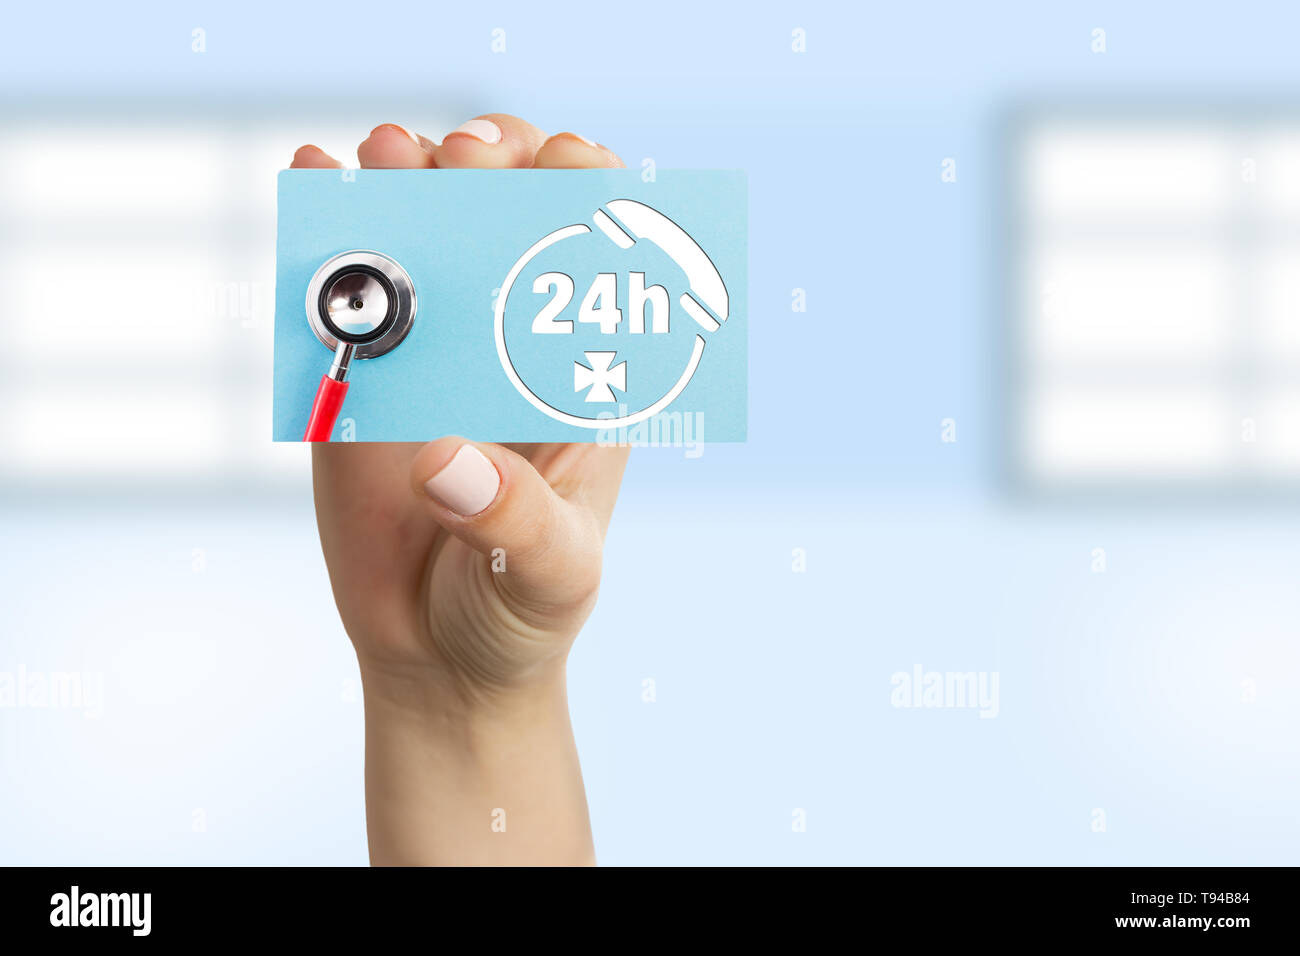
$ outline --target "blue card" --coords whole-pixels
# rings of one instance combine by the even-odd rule
[[[312,418],[320,441],[425,441],[447,434],[495,442],[591,442],[680,445],[683,431],[688,442],[745,440],[747,406],[747,199],[744,173],[733,171],[661,171],[648,183],[638,170],[285,170],[279,174],[273,430],[275,441],[302,441]]]

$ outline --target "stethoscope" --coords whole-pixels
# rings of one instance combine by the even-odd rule
[[[332,363],[318,386],[303,441],[329,441],[348,388],[347,377],[352,360],[373,358],[384,355],[400,344],[411,330],[416,312],[416,296],[410,276],[394,259],[371,250],[353,250],[330,258],[318,269],[307,287],[306,310],[309,324],[317,339],[334,353]]]

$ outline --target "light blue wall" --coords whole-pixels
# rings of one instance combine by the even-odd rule
[[[1191,501],[1168,506],[1023,504],[1001,486],[997,363],[999,121],[1021,99],[1285,102],[1298,91],[1297,14],[1288,3],[1004,4],[996,14],[966,4],[746,5],[730,13],[699,3],[548,5],[225,4],[133,12],[95,5],[72,12],[31,3],[13,11],[0,80],[13,105],[94,97],[129,125],[143,103],[174,98],[197,116],[333,95],[373,103],[374,120],[421,126],[412,102],[514,112],[549,130],[572,129],[608,144],[633,164],[747,169],[751,194],[750,442],[688,460],[668,449],[635,454],[610,540],[602,602],[573,654],[571,693],[601,857],[606,863],[1293,863],[1298,855],[1300,524],[1293,506]],[[290,507],[257,498],[122,504],[96,497],[5,504],[1,669],[85,669],[106,674],[103,715],[0,709],[0,862],[363,862],[360,707],[350,696],[356,668],[332,610],[305,487]],[[1000,714],[891,707],[891,675],[919,664],[930,670],[999,672]],[[938,441],[943,417],[960,422],[955,446]],[[1108,53],[1089,53],[1092,28],[1107,29]],[[940,183],[942,158],[958,159],[958,183]],[[807,29],[808,53],[790,52],[792,28]],[[792,288],[807,289],[808,313],[790,312]],[[494,27],[507,29],[507,54],[489,52]],[[207,29],[207,53],[189,51],[194,26]],[[1107,572],[1091,573],[1093,548],[1107,549]],[[806,549],[807,573],[791,573],[792,549]],[[793,809],[807,810],[807,833],[791,832]],[[1106,811],[1107,832],[1091,832],[1094,807]],[[656,680],[657,702],[641,702],[644,678]],[[204,809],[207,832],[192,832],[193,809]]]

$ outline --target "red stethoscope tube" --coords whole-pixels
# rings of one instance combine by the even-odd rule
[[[326,442],[330,441],[336,420],[348,390],[348,382],[335,380],[326,373],[321,380],[313,404],[303,440],[309,442]]]
[[[346,342],[340,342],[330,369],[321,379],[313,403],[303,440],[309,442],[330,442],[335,424],[348,390],[347,374],[355,346]]]

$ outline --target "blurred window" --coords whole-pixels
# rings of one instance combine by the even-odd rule
[[[1032,486],[1057,490],[1289,486],[1300,474],[1300,122],[1053,115],[1023,122],[1014,141],[1009,198],[1012,204],[1010,312],[1013,354],[1008,411],[1018,474]]]
[[[231,110],[223,117],[123,107],[120,115],[76,116],[46,104],[8,120],[0,132],[0,280],[10,297],[2,316],[7,371],[0,378],[0,441],[4,447],[0,492],[98,494],[113,489],[153,494],[161,490],[268,491],[302,485],[307,469],[305,447],[269,441],[275,244],[275,179],[298,145],[311,141],[353,166],[356,145],[377,121],[372,113],[343,110],[315,117],[305,110],[277,116]],[[411,114],[426,117],[431,131],[452,126],[422,105]]]

